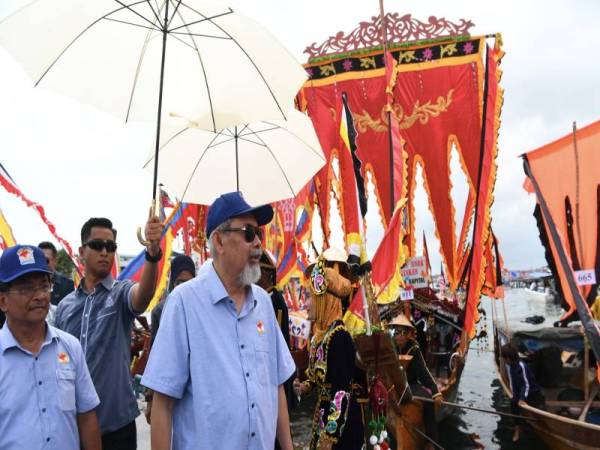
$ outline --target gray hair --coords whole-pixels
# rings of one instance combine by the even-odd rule
[[[230,227],[233,219],[228,219],[216,227],[211,233],[208,240],[208,247],[210,254],[211,258],[217,259],[216,245],[214,241],[215,237],[215,233],[220,232]]]

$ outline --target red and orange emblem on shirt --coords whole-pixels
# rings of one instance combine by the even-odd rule
[[[60,352],[58,355],[58,360],[61,364],[65,364],[69,363],[69,357],[67,353],[65,352]]]
[[[260,319],[257,323],[257,330],[260,335],[261,335],[265,332],[264,325],[263,321],[261,320]]]

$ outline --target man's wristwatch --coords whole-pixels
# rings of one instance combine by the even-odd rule
[[[162,251],[163,250],[159,248],[159,250],[157,254],[153,256],[151,255],[150,254],[146,248],[145,253],[145,260],[152,263],[156,263],[160,261],[161,260],[163,255]]]

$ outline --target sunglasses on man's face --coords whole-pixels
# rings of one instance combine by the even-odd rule
[[[225,232],[244,232],[244,238],[246,242],[250,243],[254,242],[255,238],[258,236],[259,240],[262,240],[262,230],[257,226],[247,224],[243,227],[235,228],[226,228],[222,230]]]
[[[95,251],[100,252],[104,249],[109,253],[114,253],[117,249],[117,243],[112,240],[93,239],[88,241],[83,245]]]

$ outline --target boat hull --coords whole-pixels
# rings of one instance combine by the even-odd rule
[[[531,426],[538,437],[552,450],[597,450],[600,446],[600,426],[572,419],[546,411],[535,408],[526,404],[521,407],[521,414],[526,417],[527,422]],[[504,372],[497,364],[496,367],[497,371],[502,388],[504,392],[508,397],[512,396],[508,381]]]

